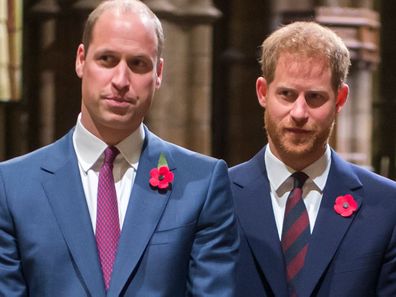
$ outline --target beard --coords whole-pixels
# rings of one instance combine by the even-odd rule
[[[282,123],[277,122],[270,116],[268,112],[264,112],[264,123],[268,139],[273,145],[280,156],[276,156],[283,161],[285,161],[291,158],[298,160],[312,160],[312,162],[319,158],[324,152],[334,126],[335,120],[332,121],[329,125],[322,127],[317,125],[303,126],[299,126],[296,124],[291,123],[285,127]],[[296,135],[286,131],[285,128],[303,128],[308,130],[311,132],[309,133],[301,135]]]

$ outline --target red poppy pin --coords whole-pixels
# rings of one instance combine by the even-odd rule
[[[334,208],[335,211],[340,215],[344,217],[348,217],[352,215],[357,209],[358,205],[357,203],[354,199],[352,195],[348,194],[347,194],[343,196],[338,196],[335,201]]]
[[[169,169],[167,161],[164,154],[162,153],[161,152],[158,163],[157,168],[155,168],[151,169],[150,174],[150,178],[149,182],[152,187],[157,188],[160,190],[165,190],[169,189],[170,186],[174,179],[174,174]]]

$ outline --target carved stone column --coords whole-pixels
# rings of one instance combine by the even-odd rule
[[[72,8],[75,10],[79,10],[84,12],[84,11],[88,13],[94,9],[101,1],[99,0],[77,0],[72,4]]]
[[[38,69],[37,77],[38,113],[38,145],[42,146],[53,141],[54,137],[55,117],[55,103],[56,97],[55,86],[56,82],[55,79],[56,73],[53,67],[54,61],[53,48],[56,44],[56,16],[60,13],[60,8],[56,0],[41,0],[31,9],[30,13],[35,20],[38,27],[38,32],[40,40],[39,45],[37,43],[39,55],[37,63]]]
[[[222,25],[218,27],[216,39],[218,49],[215,64],[215,89],[214,98],[216,111],[215,126],[216,132],[215,144],[216,156],[224,158],[230,166],[243,162],[249,159],[259,151],[266,142],[266,135],[264,130],[263,111],[257,100],[255,85],[257,77],[261,75],[260,67],[258,62],[259,48],[264,38],[271,32],[270,27],[273,13],[270,1],[254,0],[248,2],[244,1],[217,1],[218,5],[226,15]]]
[[[56,0],[38,0],[24,3],[24,17],[23,68],[23,96],[22,100],[7,107],[6,124],[6,159],[26,153],[43,144],[48,143],[53,133],[52,129],[54,121],[53,107],[55,100],[53,91],[55,87],[54,72],[50,69],[51,59],[49,48],[51,47],[51,42],[54,38],[54,18],[60,10],[59,6]]]
[[[147,122],[151,129],[162,137],[170,141],[197,151],[207,154],[211,154],[211,90],[212,56],[212,22],[219,17],[220,13],[213,5],[211,0],[151,0],[146,2],[161,19],[165,33],[165,39],[164,58],[165,62],[164,75],[162,86],[156,97]]]
[[[396,122],[395,118],[396,112],[396,74],[395,76],[396,62],[395,56],[396,50],[395,34],[396,22],[395,13],[396,5],[396,1],[381,1],[380,13],[381,19],[381,63],[379,67],[379,79],[378,90],[379,94],[378,99],[375,103],[375,128],[374,157],[374,163],[378,171],[382,174],[396,180]]]
[[[335,142],[337,151],[343,155],[346,159],[355,163],[371,168],[372,161],[373,107],[373,71],[379,63],[379,50],[378,46],[379,38],[379,17],[377,13],[369,9],[363,8],[318,7],[316,10],[316,20],[320,23],[332,28],[345,42],[351,53],[352,64],[347,82],[350,87],[350,94],[346,105],[339,115],[337,121],[336,137]]]
[[[286,11],[294,12],[296,13],[300,12],[309,11],[314,7],[314,0],[302,0],[298,1],[292,0],[276,0],[278,1],[274,1],[275,7],[274,6],[275,11],[282,13]]]
[[[66,1],[54,0],[39,0],[32,3],[30,7],[26,7],[26,18],[27,26],[26,42],[28,46],[25,51],[26,61],[25,68],[26,72],[25,80],[24,109],[28,117],[27,124],[28,133],[27,137],[28,147],[24,152],[37,148],[52,142],[57,138],[61,136],[75,124],[77,115],[80,108],[80,100],[81,96],[80,85],[74,70],[74,62],[77,46],[81,39],[83,23],[87,15],[100,1],[88,0],[70,0]]]

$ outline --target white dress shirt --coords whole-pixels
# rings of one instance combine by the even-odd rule
[[[97,196],[98,182],[100,168],[104,160],[104,151],[108,145],[88,131],[82,124],[79,116],[73,136],[73,143],[77,156],[81,179],[90,216],[94,232],[96,231]],[[142,123],[137,130],[118,144],[116,146],[120,152],[114,161],[113,172],[117,197],[120,228],[122,229],[123,224],[137,169],[143,143],[145,135]]]
[[[279,239],[281,239],[284,215],[287,199],[288,196],[293,187],[293,179],[291,176],[295,171],[286,165],[273,155],[268,144],[265,153],[265,164],[270,185],[271,191],[271,198]],[[331,151],[328,145],[323,156],[302,171],[309,176],[303,187],[303,200],[307,209],[310,225],[311,234],[312,233],[316,220],[323,194],[323,190],[326,184],[331,162]]]

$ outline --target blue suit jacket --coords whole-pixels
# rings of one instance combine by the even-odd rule
[[[166,296],[170,297],[187,296],[233,296],[234,272],[239,242],[227,169],[225,162],[200,155],[163,141],[146,130],[146,136],[121,235],[110,287],[106,296],[94,235],[79,173],[77,161],[72,142],[72,132],[53,144],[27,155],[0,164],[0,296],[13,297],[19,296],[42,297],[99,297],[132,296],[153,297]],[[174,180],[171,190],[161,193],[149,186],[149,171],[156,166],[161,152],[165,154],[170,168],[174,173]]]
[[[391,181],[344,161],[332,150],[332,162],[321,205],[311,238],[303,272],[301,286],[297,287],[298,297],[318,296],[357,297],[382,296],[396,296],[396,184]],[[270,196],[270,188],[264,162],[265,147],[251,160],[230,169],[236,211],[241,232],[240,260],[237,269],[237,297],[288,296],[283,256],[277,231]],[[337,196],[351,194],[360,206],[351,217],[343,217],[336,213],[333,208]]]

